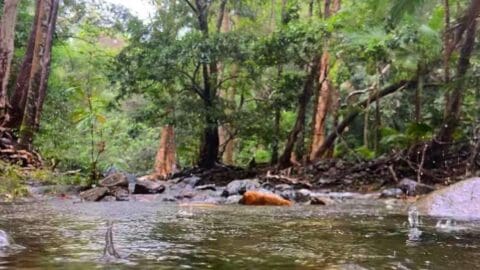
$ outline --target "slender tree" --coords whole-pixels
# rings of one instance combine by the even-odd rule
[[[38,18],[34,23],[36,27],[34,45],[33,55],[26,99],[22,122],[20,128],[20,134],[19,143],[23,148],[30,149],[35,131],[38,127],[36,126],[39,115],[37,115],[45,97],[48,78],[53,36],[55,30],[56,18],[59,4],[59,0],[38,0],[36,9],[39,9]]]
[[[7,96],[8,92],[7,87],[8,85],[11,67],[11,62],[13,57],[14,45],[15,28],[18,6],[20,0],[5,0],[3,7],[3,14],[1,18],[0,25],[0,124],[5,117],[6,113],[6,109],[8,105],[8,100]]]

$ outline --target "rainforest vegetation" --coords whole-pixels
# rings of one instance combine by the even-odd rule
[[[269,168],[273,173],[292,168],[297,175],[310,174],[315,181],[322,172],[341,175],[352,166],[371,175],[381,172],[384,180],[395,181],[404,176],[439,183],[476,171],[479,146],[480,68],[477,23],[480,7],[480,0],[263,0],[151,0],[146,7],[152,9],[150,17],[139,19],[126,8],[97,0],[1,0],[0,49],[0,152],[3,166],[0,181],[12,181],[12,166],[39,168],[61,176],[62,180],[91,185],[110,167],[159,179],[189,168],[210,169],[225,165],[247,168]],[[339,159],[349,166],[339,166]]]

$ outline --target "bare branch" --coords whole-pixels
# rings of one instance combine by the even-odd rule
[[[194,13],[198,13],[198,12],[194,5],[188,0],[184,0],[190,7],[194,12]]]

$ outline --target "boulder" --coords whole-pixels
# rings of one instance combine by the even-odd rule
[[[275,185],[274,189],[276,190],[274,191],[279,191],[281,192],[289,190],[293,190],[293,187],[291,185],[285,184],[277,184],[279,185]]]
[[[233,195],[241,195],[247,191],[251,190],[255,190],[259,188],[261,186],[258,180],[251,180],[248,179],[244,180],[235,180],[229,183],[225,189],[222,194],[222,196],[227,197]]]
[[[285,190],[279,193],[280,196],[287,200],[293,201],[301,203],[305,203],[310,201],[311,199],[311,191],[306,189],[295,190],[291,189],[293,190]]]
[[[114,173],[101,180],[99,183],[100,186],[105,187],[116,187],[114,186],[128,187],[128,183],[129,185],[128,179],[126,175],[121,173]]]
[[[397,187],[401,189],[405,194],[409,196],[413,196],[427,194],[435,190],[435,188],[431,186],[424,184],[418,182],[407,178],[403,178],[397,185]]]
[[[256,191],[248,191],[243,194],[243,196],[239,202],[240,203],[246,205],[262,205],[283,206],[291,206],[292,202],[283,198],[280,196],[275,194]]]
[[[114,187],[110,189],[110,194],[112,194],[118,202],[119,201],[129,201],[129,192],[127,189],[120,187]]]
[[[103,202],[112,202],[117,200],[115,196],[108,195],[104,197],[100,200]]]
[[[425,215],[463,219],[480,219],[480,178],[471,178],[433,192],[426,196],[418,200],[415,204],[420,214]]]
[[[109,190],[105,187],[96,187],[91,189],[90,189],[80,193],[80,196],[83,200],[88,201],[99,201],[104,197],[106,196]]]
[[[201,180],[201,178],[196,176],[190,176],[192,177],[187,177],[183,179],[182,179],[181,183],[182,182],[191,187],[194,187],[198,185]]]
[[[403,189],[397,188],[388,188],[381,191],[380,198],[399,198],[406,194],[401,190]]]
[[[160,183],[156,181],[146,180],[142,180],[138,179],[136,183],[135,182],[134,194],[156,194],[161,193],[165,190],[165,186]]]
[[[224,204],[230,205],[234,204],[238,204],[240,200],[241,200],[243,196],[241,195],[234,195],[227,197],[225,201],[224,200]]]
[[[10,245],[9,237],[8,237],[7,233],[2,230],[0,230],[0,248],[6,247]]]
[[[312,195],[311,199],[310,200],[310,205],[330,205],[335,204],[335,201],[332,199],[326,196],[318,196]]]

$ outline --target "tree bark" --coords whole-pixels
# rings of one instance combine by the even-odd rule
[[[41,0],[37,0],[36,3],[35,14],[24,59],[21,67],[16,79],[13,92],[9,100],[10,105],[7,109],[7,114],[1,125],[2,127],[12,129],[19,129],[22,121],[25,107],[32,67],[32,62],[34,57],[35,41],[36,40],[37,24],[41,10],[39,6],[42,2]]]
[[[325,138],[325,126],[330,100],[330,85],[327,78],[328,74],[328,67],[329,57],[328,52],[325,51],[322,56],[319,79],[319,92],[317,98],[316,107],[313,122],[313,133],[311,146],[310,159],[311,160],[315,159],[314,154],[323,143]]]
[[[13,58],[14,46],[15,29],[17,13],[18,9],[18,4],[20,0],[5,0],[3,8],[3,14],[1,18],[0,25],[0,124],[5,118],[7,112],[8,100],[8,91],[7,87],[8,85],[11,66],[11,62]]]
[[[292,150],[293,151],[297,138],[300,133],[304,128],[307,108],[309,102],[312,96],[316,78],[318,77],[318,73],[320,61],[320,57],[315,57],[311,64],[309,65],[308,70],[308,75],[305,80],[302,92],[299,96],[298,101],[298,108],[296,121],[294,126],[289,135],[284,151],[279,160],[279,168],[285,168],[291,165]]]
[[[348,127],[353,121],[360,113],[364,109],[370,104],[378,99],[393,93],[399,90],[415,85],[416,81],[402,81],[386,87],[379,91],[378,95],[370,96],[365,100],[359,102],[355,105],[356,109],[346,116],[344,120],[339,123],[334,129],[326,138],[322,145],[315,154],[316,157],[320,157],[324,155],[333,144],[338,136],[342,134],[346,127]]]
[[[174,127],[171,125],[167,125],[162,128],[160,142],[159,146],[155,160],[154,173],[157,178],[165,179],[167,178],[176,171],[176,155],[175,136]]]
[[[325,125],[329,110],[331,107],[332,90],[331,83],[328,77],[329,71],[329,55],[327,50],[324,50],[322,56],[320,70],[318,91],[314,113],[312,122],[313,122],[312,142],[310,148],[309,159],[312,160],[316,158],[315,154],[325,140]],[[340,0],[333,0],[333,4],[331,0],[324,0],[324,17],[325,19],[329,17],[340,9]],[[324,46],[328,46],[327,41]]]
[[[201,66],[202,72],[203,86],[201,98],[203,99],[204,107],[204,128],[201,143],[200,153],[199,154],[198,165],[203,168],[213,168],[218,160],[219,146],[218,121],[215,110],[216,106],[216,88],[218,68],[216,59],[211,59],[209,63],[202,63]],[[203,33],[203,38],[207,39],[209,36],[208,15],[211,2],[204,0],[195,0],[195,6],[191,5],[197,17],[199,29]]]
[[[23,149],[31,149],[31,145],[36,128],[36,120],[40,105],[39,100],[43,101],[44,97],[41,96],[41,90],[45,96],[45,90],[48,79],[48,73],[51,54],[52,38],[54,33],[59,0],[38,0],[37,7],[39,9],[38,18],[35,22],[35,27],[36,25],[33,55],[26,99],[22,122],[20,128],[20,136],[19,143]]]
[[[437,136],[437,140],[441,142],[451,142],[453,138],[453,134],[458,126],[461,114],[461,105],[464,92],[465,76],[470,66],[470,58],[475,45],[475,37],[477,25],[476,19],[480,12],[480,0],[472,0],[459,28],[465,28],[465,40],[461,47],[457,67],[455,87],[449,97],[449,101],[446,105],[446,112],[449,112],[444,116],[443,124]]]

